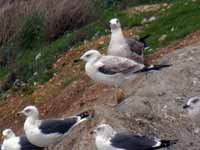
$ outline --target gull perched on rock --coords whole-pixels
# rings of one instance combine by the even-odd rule
[[[146,43],[145,39],[149,37],[149,35],[137,40],[133,38],[125,38],[122,31],[120,21],[116,18],[112,19],[111,19],[109,23],[110,23],[111,33],[111,38],[108,49],[108,55],[119,56],[129,58],[134,60],[140,63],[144,63],[144,49],[148,47]]]
[[[90,118],[90,116],[89,112],[84,112],[75,116],[70,117],[61,119],[57,119],[41,120],[39,118],[39,113],[38,109],[34,106],[27,106],[20,112],[26,116],[26,119],[24,125],[24,129],[26,136],[31,143],[37,146],[42,147],[47,147],[53,144],[57,144],[58,143],[66,136],[67,136],[72,129],[82,122]]]
[[[118,88],[120,88],[124,82],[124,81],[132,79],[134,79],[136,74],[143,72],[147,72],[153,70],[159,70],[165,67],[169,67],[171,65],[157,65],[149,67],[147,67],[144,65],[136,62],[136,61],[123,57],[113,56],[109,55],[105,56],[106,55],[101,55],[99,51],[95,50],[90,50],[86,52],[81,56],[82,60],[86,61],[85,70],[87,75],[95,81],[101,83],[108,85],[112,85]],[[122,91],[119,91],[122,93],[116,95],[124,95]],[[117,97],[117,100],[122,100],[119,98]]]
[[[199,133],[200,131],[200,97],[196,96],[198,97],[193,97],[189,99],[185,105],[182,107],[185,109],[187,109],[188,113],[188,115],[194,123],[196,130],[195,128],[195,133]]]
[[[98,150],[153,150],[162,148],[166,148],[171,146],[177,143],[178,140],[163,140],[156,138],[150,138],[145,136],[137,135],[131,133],[125,132],[117,133],[110,125],[106,124],[101,124],[96,127],[96,129],[91,133],[94,135],[95,139],[95,143]]]
[[[30,143],[26,137],[27,136],[23,136],[17,137],[14,132],[10,129],[6,129],[1,133],[3,134],[3,138],[4,140],[1,147],[1,150],[41,150],[44,148],[38,147]]]

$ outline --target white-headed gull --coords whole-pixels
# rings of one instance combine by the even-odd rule
[[[66,135],[68,135],[71,130],[79,124],[84,121],[90,118],[90,114],[87,111],[71,117],[59,119],[55,119],[41,120],[39,118],[39,113],[38,109],[34,106],[27,106],[20,112],[26,116],[26,119],[24,125],[24,130],[27,137],[30,142],[35,145],[41,147],[47,147],[50,145],[59,143]]]
[[[138,135],[126,132],[121,132],[117,133],[110,125],[106,124],[101,124],[96,127],[96,129],[91,133],[94,135],[95,139],[95,143],[98,150],[153,150],[162,148],[169,147],[172,145],[176,144],[177,140],[163,140],[156,138],[152,138],[145,136]]]
[[[3,140],[4,138],[1,148],[1,150],[42,150],[43,148],[36,146],[30,143],[26,137],[27,136],[19,136],[19,137],[15,135],[15,133],[10,129],[6,129],[4,130],[3,130],[2,134],[3,136]]]
[[[107,55],[101,55],[100,51],[94,50],[89,50],[82,55],[80,59],[86,61],[85,70],[87,75],[92,79],[97,82],[102,83],[108,85],[112,85],[119,88],[123,85],[124,81],[128,80],[132,80],[135,79],[136,75],[142,72],[147,72],[153,70],[159,70],[165,67],[169,67],[171,65],[156,65],[148,67],[142,64],[130,59],[123,57]]]
[[[187,101],[187,103],[182,107],[185,109],[187,109],[189,118],[193,121],[194,124],[196,129],[195,128],[195,133],[199,133],[200,131],[200,97],[196,96],[191,98]]]
[[[137,40],[134,38],[125,38],[122,31],[121,26],[119,19],[115,18],[114,18],[109,21],[111,30],[111,38],[108,49],[108,55],[119,56],[124,57],[135,60],[136,61],[140,63],[144,63],[144,49],[148,47],[146,43],[145,39],[149,37],[149,35]]]

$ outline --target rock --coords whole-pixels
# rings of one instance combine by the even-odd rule
[[[166,7],[170,4],[165,3],[164,2],[163,7]]]
[[[103,41],[100,41],[99,44],[102,45],[106,42]]]
[[[140,36],[138,35],[134,35],[131,37],[137,40],[141,39],[140,38]]]
[[[151,115],[152,111],[151,105],[148,100],[144,97],[130,97],[124,101],[119,105],[117,109],[119,112],[127,114],[129,116],[142,117]]]
[[[39,53],[35,56],[35,60],[36,62],[39,58],[40,60],[41,55],[42,57],[41,53]]]
[[[151,17],[150,17],[148,21],[151,22],[156,20],[156,18],[157,17],[153,16]]]
[[[145,24],[149,21],[145,18],[144,18],[141,23],[141,24]]]
[[[34,72],[33,76],[37,76],[38,74],[38,72]]]
[[[167,37],[167,34],[164,34],[157,40],[161,43],[163,43]]]
[[[193,85],[197,85],[198,81],[199,82],[198,78],[193,78],[192,83]]]
[[[167,9],[170,9],[172,6],[173,5],[169,5],[168,4]]]

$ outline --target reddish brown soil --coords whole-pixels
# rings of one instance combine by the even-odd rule
[[[15,114],[27,105],[36,105],[39,109],[43,118],[54,117],[60,117],[68,115],[72,115],[90,107],[95,105],[108,103],[115,104],[115,102],[113,99],[114,92],[113,88],[98,84],[94,84],[84,73],[84,63],[74,63],[74,60],[80,57],[80,55],[90,48],[101,48],[102,52],[106,50],[103,48],[107,42],[109,37],[105,36],[91,42],[89,42],[77,48],[72,48],[61,57],[57,61],[54,65],[58,72],[54,76],[49,82],[43,85],[38,85],[35,90],[33,94],[27,96],[19,95],[10,96],[6,101],[1,102],[0,107],[0,125],[1,129],[8,128],[13,128],[17,132],[21,132],[24,119]],[[200,38],[200,30],[188,36],[182,40],[174,42],[165,48],[160,49],[155,53],[147,57],[147,62],[152,62],[168,53],[176,50],[199,42]],[[67,86],[65,85],[64,80],[65,78],[73,77],[75,76],[79,79]],[[125,34],[130,36],[138,32],[138,29],[134,30],[128,30]]]

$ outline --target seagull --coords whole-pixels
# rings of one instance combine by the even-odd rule
[[[89,112],[86,111],[75,116],[70,117],[61,119],[57,119],[41,120],[39,118],[39,113],[38,109],[34,106],[27,106],[20,112],[18,113],[23,114],[27,117],[26,118],[24,125],[24,130],[27,137],[30,142],[35,145],[41,147],[47,147],[53,144],[56,144],[60,142],[63,138],[69,134],[72,129],[82,122],[87,120],[91,117],[90,116]]]
[[[111,38],[108,49],[108,55],[119,56],[129,58],[134,60],[140,63],[144,63],[144,49],[148,48],[148,47],[145,40],[146,39],[150,36],[148,35],[146,36],[137,40],[133,38],[125,38],[122,31],[121,26],[119,19],[115,18],[109,21],[111,30]]]
[[[87,75],[92,79],[97,82],[109,85],[115,86],[116,88],[120,88],[126,80],[132,80],[134,79],[136,74],[153,70],[160,70],[165,67],[169,67],[171,65],[156,65],[148,67],[143,64],[137,62],[133,60],[123,57],[107,55],[101,55],[100,51],[94,50],[90,50],[86,52],[79,58],[81,59],[85,61],[86,61],[85,70]],[[119,95],[124,95],[122,90],[119,92],[123,94],[116,94]],[[122,100],[119,98],[117,97],[117,100]]]
[[[41,150],[44,148],[38,147],[36,146],[31,144],[26,137],[27,136],[23,136],[17,137],[13,131],[11,130],[13,129],[6,129],[2,132],[4,140],[2,145],[1,146],[1,150]]]
[[[199,133],[200,131],[200,127],[199,129],[200,125],[200,97],[196,96],[191,98],[187,101],[187,103],[182,107],[188,111],[188,115],[194,123],[196,130],[195,128],[195,133]]]
[[[117,133],[110,125],[106,124],[101,124],[97,126],[95,130],[91,132],[94,135],[95,139],[96,148],[99,150],[153,150],[162,148],[166,148],[171,146],[177,143],[178,140],[163,140],[156,138],[152,138],[145,136],[132,134],[132,133],[125,132]]]

